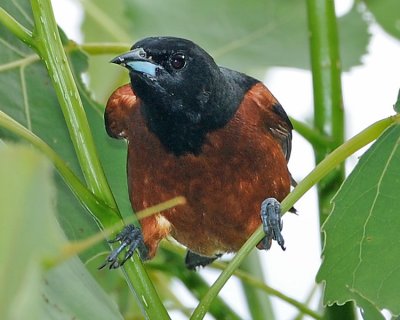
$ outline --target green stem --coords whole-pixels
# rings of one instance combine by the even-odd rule
[[[314,126],[316,131],[333,141],[333,144],[322,146],[314,146],[316,162],[319,163],[330,152],[336,147],[343,143],[344,139],[344,116],[342,100],[341,81],[341,72],[338,37],[334,4],[334,0],[308,0],[307,2],[310,42],[311,60],[313,80],[314,98]],[[344,180],[345,176],[344,165],[334,169],[327,178],[318,185],[320,216],[320,223],[322,224],[331,211],[331,206],[330,201]]]
[[[310,305],[311,302],[317,291],[317,289],[321,286],[319,286],[316,284],[314,284],[312,289],[311,291],[304,301],[303,304],[306,306]],[[304,310],[299,310],[299,314],[294,318],[292,319],[295,320],[301,320],[303,319],[305,315]],[[322,319],[322,316],[321,317]]]
[[[35,24],[34,35],[37,45],[37,51],[46,64],[47,68],[58,98],[75,150],[87,184],[94,194],[100,198],[104,199],[109,206],[116,209],[116,205],[102,169],[97,153],[83,106],[60,38],[51,5],[49,0],[31,0]]]
[[[35,53],[24,58],[0,65],[0,72],[2,72],[7,71],[12,69],[24,67],[40,60],[39,55],[38,57]]]
[[[342,100],[341,79],[341,69],[339,51],[339,45],[337,27],[337,21],[334,4],[334,0],[307,0],[307,9],[310,40],[311,64],[312,68],[314,95],[314,125],[316,130],[330,139],[334,142],[333,147],[340,145],[344,140],[344,116]],[[336,168],[322,181],[318,185],[318,195],[320,215],[320,224],[322,225],[331,211],[331,200],[345,179],[345,175],[344,164]],[[352,303],[348,303],[341,307],[336,308],[326,307],[326,315],[329,317],[330,310],[335,310],[335,315],[333,319],[355,319],[354,307]],[[332,146],[328,145],[324,146],[314,146],[315,158],[317,163],[323,160],[326,154],[332,150]],[[344,311],[340,316],[340,309]],[[324,241],[322,236],[322,244]]]
[[[327,175],[330,171],[341,163],[352,154],[374,140],[381,135],[384,130],[394,123],[400,121],[400,115],[396,115],[379,121],[370,126],[358,134],[336,149],[317,165],[315,169],[302,180],[292,192],[282,201],[281,206],[282,213],[287,212],[290,208],[294,206],[295,202],[303,196],[310,188]],[[240,265],[245,258],[261,240],[265,235],[261,226],[260,226],[246,242],[218,278],[196,308],[191,318],[193,320],[198,320],[203,319],[211,303],[231,276]]]
[[[50,0],[31,0],[35,26],[33,34],[36,44],[36,49],[45,63],[58,98],[81,168],[88,186],[95,196],[102,200],[111,208],[118,212],[117,206],[100,163],[83,106],[59,35]],[[135,293],[143,312],[147,318],[156,319],[169,319],[168,314],[146,272],[137,254],[133,256],[134,263],[125,264],[123,271],[129,287]],[[104,225],[110,221],[99,221]]]
[[[21,138],[29,142],[47,156],[59,172],[66,183],[81,203],[91,214],[96,221],[98,221],[95,213],[100,212],[106,217],[116,217],[114,210],[109,207],[92,194],[81,182],[73,172],[51,147],[33,133],[14,120],[3,112],[0,110],[0,126],[12,132]],[[116,218],[109,222],[110,224],[115,223]]]
[[[123,227],[122,221],[117,218],[117,213],[96,197],[85,187],[74,173],[57,153],[46,143],[33,133],[0,110],[0,126],[13,133],[17,136],[29,142],[44,154],[53,164],[65,182],[80,202],[88,211],[97,222],[102,221],[107,221],[106,225],[113,225],[105,229],[99,238],[104,239],[104,235],[110,236],[113,231]],[[185,198],[181,197],[177,197],[140,211],[124,220],[125,224],[129,224],[133,222],[163,211],[186,202]],[[96,243],[95,240],[89,243]],[[98,214],[101,213],[100,219]]]
[[[308,308],[306,304],[300,302],[267,285],[252,273],[243,271],[243,263],[240,269],[235,271],[234,275],[249,285],[265,292],[266,294],[274,296],[292,305],[304,313],[316,319],[320,319],[322,317]],[[168,272],[173,272],[181,280],[180,271],[175,270],[171,271],[172,268],[167,266],[177,264],[178,269],[182,266],[181,261],[182,257],[185,253],[185,251],[181,246],[177,246],[167,241],[161,242],[161,247],[164,253],[171,254],[174,260],[171,264],[167,257],[168,263],[161,263],[149,262],[147,267]],[[227,263],[220,260],[215,260],[209,267],[222,271],[226,269]],[[218,295],[212,303],[218,305],[219,299]],[[266,314],[263,319],[274,319],[268,317]],[[204,293],[199,292],[199,296],[204,296]],[[191,285],[189,288],[192,293]],[[211,314],[215,317],[217,315]],[[187,270],[185,267],[183,270]]]
[[[1,7],[0,8],[0,23],[1,23],[18,38],[30,46],[35,47],[36,44],[33,38],[31,31],[30,31],[20,24],[10,15]]]
[[[312,144],[314,148],[317,148],[329,146],[333,146],[333,140],[320,133],[319,131],[315,130],[306,124],[291,117],[290,116],[290,120],[292,123],[296,132],[298,133],[308,141],[308,142]]]
[[[129,44],[121,43],[85,43],[78,46],[87,53],[92,55],[113,54],[119,54],[123,52],[129,51],[130,46]]]
[[[335,141],[337,146],[343,142],[344,138],[344,117],[342,101],[341,80],[341,71],[335,9],[333,0],[307,0],[309,28],[314,95],[314,124],[316,129],[321,133],[332,137]],[[331,120],[332,123],[326,123]]]
[[[233,274],[252,287],[260,289],[269,294],[275,296],[297,308],[302,313],[310,316],[315,319],[322,319],[322,316],[310,309],[304,304],[292,298],[273,288],[261,282],[256,278],[248,273],[240,270],[236,270]],[[265,315],[263,319],[272,319],[266,316]]]
[[[96,1],[90,0],[86,0],[80,2],[84,8],[85,14],[87,17],[87,19],[91,19],[97,24],[100,34],[105,38],[112,38],[118,41],[126,41],[132,38],[132,34],[127,31],[121,26],[120,22],[116,16],[107,12],[103,10],[98,6]],[[109,35],[110,37],[106,36]]]
[[[275,319],[271,301],[269,295],[262,291],[256,289],[253,282],[245,281],[241,282],[243,289],[247,301],[247,305],[250,311],[251,319],[256,320],[271,319]],[[261,265],[260,258],[257,252],[252,251],[249,255],[243,262],[240,267],[243,273],[252,274],[254,279],[258,281],[258,283],[264,283],[264,277]],[[238,270],[236,270],[235,275],[237,275]],[[242,278],[239,279],[243,280]]]
[[[148,263],[150,268],[161,271],[165,274],[175,277],[180,280],[193,295],[195,297],[200,300],[205,295],[209,289],[209,286],[205,280],[197,273],[187,269],[182,262],[182,254],[170,246],[163,246],[163,254],[165,257],[165,261],[157,263],[153,262]],[[240,318],[220,297],[216,297],[210,307],[209,312],[215,319],[226,319],[239,320]]]

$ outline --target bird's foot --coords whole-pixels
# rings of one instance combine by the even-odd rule
[[[110,269],[115,269],[123,265],[127,260],[131,258],[135,250],[138,249],[141,259],[145,260],[147,259],[148,251],[144,243],[143,236],[141,229],[131,224],[126,226],[119,234],[117,234],[116,238],[108,241],[109,243],[120,242],[120,246],[112,251],[106,259],[105,262],[97,269],[102,269],[108,265]],[[121,261],[118,260],[118,257],[122,251],[126,249],[125,254]]]
[[[282,228],[283,224],[281,218],[281,209],[279,201],[274,198],[267,198],[262,202],[261,207],[261,213],[260,211],[264,231],[266,235],[261,242],[262,248],[267,250],[270,249],[273,240],[277,241],[283,251],[286,249],[284,245],[284,239],[281,233]]]
[[[211,257],[203,256],[188,250],[185,259],[185,263],[186,267],[190,270],[196,270],[197,267],[203,267],[209,264],[210,264],[217,259],[222,256],[221,254]]]

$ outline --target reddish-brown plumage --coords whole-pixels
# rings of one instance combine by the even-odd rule
[[[107,131],[114,137],[125,137],[128,141],[128,182],[130,199],[134,210],[140,210],[182,194],[187,200],[187,204],[141,220],[144,241],[149,250],[149,259],[154,256],[160,240],[169,234],[192,251],[205,256],[214,256],[219,253],[237,251],[261,223],[260,212],[260,205],[265,198],[272,197],[280,201],[289,193],[291,180],[284,151],[274,129],[287,128],[288,125],[273,108],[277,101],[262,83],[256,83],[247,93],[234,116],[225,126],[206,134],[206,141],[198,155],[190,153],[179,156],[167,151],[154,133],[150,132],[140,111],[140,101],[133,93],[130,85],[121,86],[112,95],[107,103],[106,114]]]

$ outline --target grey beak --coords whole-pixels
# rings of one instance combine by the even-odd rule
[[[137,48],[121,55],[116,57],[109,62],[113,63],[118,64],[132,71],[133,71],[149,75],[155,78],[156,74],[156,71],[163,69],[163,67],[155,63],[150,59],[147,58],[147,55],[143,48]]]
[[[146,59],[146,53],[143,48],[138,48],[133,50],[116,57],[109,62],[122,65],[126,64],[131,61],[148,61],[148,59]]]

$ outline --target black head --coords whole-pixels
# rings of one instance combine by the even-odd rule
[[[232,102],[225,89],[232,86],[224,73],[216,64],[209,54],[191,41],[184,39],[172,37],[150,37],[139,41],[132,46],[131,51],[115,58],[111,62],[119,64],[129,69],[132,88],[142,102],[142,111],[150,129],[156,134],[169,151],[179,154],[190,152],[199,152],[204,141],[206,133],[224,125],[230,118],[241,101]]]

